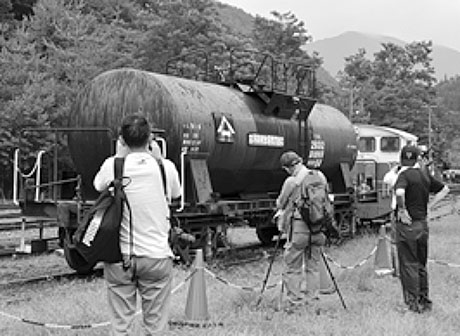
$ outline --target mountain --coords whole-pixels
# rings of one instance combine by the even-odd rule
[[[339,71],[343,70],[346,57],[356,54],[360,48],[366,49],[366,54],[369,58],[373,58],[373,54],[381,49],[381,44],[390,42],[399,45],[404,45],[408,43],[397,38],[379,35],[367,34],[359,32],[346,32],[337,36],[316,41],[308,44],[305,48],[309,53],[317,51],[324,61],[323,66],[332,76],[336,76]],[[435,70],[435,77],[439,80],[454,77],[460,74],[460,52],[454,49],[438,45],[434,45],[432,55],[432,64]]]

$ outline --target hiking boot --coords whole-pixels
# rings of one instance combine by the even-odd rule
[[[432,311],[433,302],[429,299],[425,297],[421,297],[420,299],[419,297],[419,305],[421,309],[421,312],[428,312]]]

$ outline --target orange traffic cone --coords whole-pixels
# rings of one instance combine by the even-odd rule
[[[200,249],[196,251],[196,255],[193,267],[195,271],[191,279],[185,311],[185,316],[189,322],[198,323],[202,323],[208,321],[210,317],[208,312],[208,308],[206,290],[205,280],[204,275],[204,270],[203,251]]]
[[[394,271],[392,266],[392,262],[391,258],[390,249],[388,245],[389,243],[386,237],[386,232],[385,225],[381,225],[379,232],[379,238],[375,258],[374,268],[377,275],[381,276],[389,274],[393,274]]]
[[[330,274],[329,273],[326,267],[325,262],[323,256],[320,256],[319,269],[319,282],[320,280],[319,293],[322,294],[331,294],[335,292],[335,287]],[[320,252],[323,253],[323,251]]]

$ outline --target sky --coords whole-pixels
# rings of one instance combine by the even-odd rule
[[[336,36],[348,31],[355,31],[372,34],[390,36],[407,42],[432,40],[434,44],[452,48],[460,52],[460,0],[217,0],[219,1],[240,8],[253,15],[259,15],[270,18],[270,12],[274,10],[283,13],[290,11],[295,14],[297,18],[305,23],[308,34],[312,36],[314,41]]]

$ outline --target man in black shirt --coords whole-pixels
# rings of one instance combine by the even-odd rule
[[[428,278],[426,265],[428,253],[428,226],[427,217],[428,209],[433,209],[434,205],[447,195],[449,191],[448,187],[431,175],[426,167],[419,163],[420,151],[416,146],[404,146],[401,151],[401,168],[395,186],[397,202],[397,209],[396,240],[400,270],[400,278],[402,286],[404,301],[408,306],[409,310],[418,313],[431,310],[433,302],[429,299]],[[429,193],[436,193],[429,205]]]

